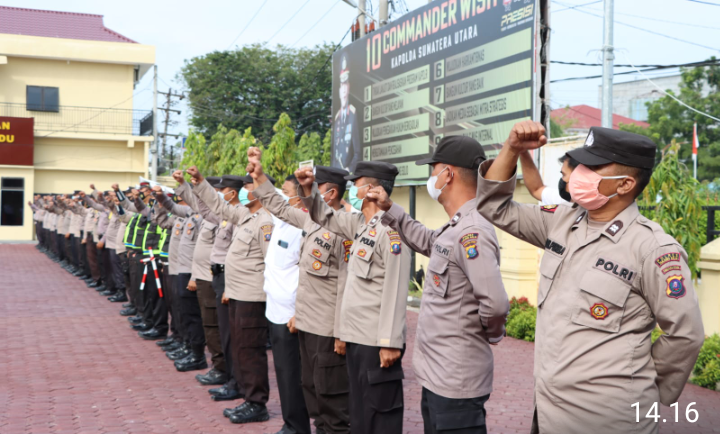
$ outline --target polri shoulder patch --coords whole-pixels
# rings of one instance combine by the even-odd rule
[[[550,213],[555,213],[558,207],[558,205],[544,205],[540,207],[542,211]]]
[[[273,225],[264,225],[260,227],[263,233],[264,241],[268,242],[270,241],[273,228]]]
[[[387,231],[388,236],[390,241],[390,250],[392,254],[397,255],[401,254],[401,238],[398,232],[390,230],[391,231]]]
[[[662,273],[665,274],[666,274],[671,271],[681,271],[682,267],[679,265],[672,265],[662,269]]]
[[[662,267],[666,264],[670,262],[679,262],[680,260],[680,254],[677,252],[672,252],[661,255],[655,260],[655,262],[658,267]]]
[[[667,284],[666,293],[668,297],[678,299],[682,297],[686,294],[686,290],[684,284],[684,277],[680,275],[673,275],[666,278]]]
[[[352,240],[345,240],[343,241],[344,251],[344,260],[347,264],[349,262],[351,249],[353,242]]]
[[[477,248],[478,233],[467,233],[460,238],[459,242],[465,250],[467,259],[475,259],[479,254]]]

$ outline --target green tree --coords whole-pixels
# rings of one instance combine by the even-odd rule
[[[323,149],[322,157],[322,161],[321,165],[330,166],[331,162],[331,156],[332,134],[332,129],[328,129],[322,143],[322,151]]]
[[[252,128],[247,128],[242,135],[237,130],[233,129],[228,132],[222,147],[220,160],[218,162],[218,172],[221,174],[242,176],[246,174],[247,158],[247,149],[256,145],[256,140],[252,135]]]
[[[692,177],[689,169],[680,161],[678,152],[679,146],[676,142],[672,142],[669,149],[662,157],[662,161],[655,168],[649,184],[643,193],[640,205],[654,207],[654,210],[643,211],[644,215],[660,224],[665,231],[679,242],[688,253],[688,264],[695,278],[698,271],[697,263],[702,245],[705,243],[705,234],[701,228],[701,223],[706,218],[701,208],[703,204],[703,199],[698,193],[700,186],[699,182]]]
[[[287,176],[293,173],[296,169],[297,164],[296,155],[297,147],[295,141],[295,133],[291,126],[291,119],[287,114],[283,113],[278,121],[273,127],[274,134],[266,150],[263,152],[261,161],[264,171],[276,179],[281,184]]]
[[[297,156],[297,160],[300,161],[313,160],[314,164],[322,165],[323,151],[322,144],[322,140],[320,136],[317,132],[313,132],[309,135],[306,133],[302,135],[298,143]]]
[[[664,97],[647,104],[649,128],[645,131],[638,126],[621,125],[619,129],[643,134],[649,137],[662,149],[667,148],[675,138],[681,144],[678,153],[679,161],[689,166],[692,166],[692,146],[693,124],[697,123],[700,147],[698,151],[698,179],[712,181],[720,176],[720,130],[718,122],[686,108],[670,97]],[[675,96],[686,104],[720,119],[720,63],[716,65],[682,69],[682,80],[680,84],[680,92]],[[714,56],[708,61],[717,61]]]
[[[191,131],[186,140],[186,149],[182,159],[180,167],[185,168],[193,166],[197,166],[201,173],[206,173],[208,169],[208,162],[206,141],[204,136],[196,131]]]
[[[281,113],[287,113],[293,121],[292,127],[296,131],[305,131],[312,127],[323,131],[330,127],[332,70],[327,60],[335,48],[333,44],[318,45],[312,48],[294,49],[282,46],[271,49],[262,44],[256,44],[229,51],[216,51],[186,61],[179,74],[179,78],[189,90],[190,124],[208,138],[213,135],[221,123],[229,129],[242,130],[250,126],[258,139],[267,143],[272,135],[272,126]]]

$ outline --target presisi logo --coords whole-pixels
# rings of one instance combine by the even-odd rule
[[[518,9],[502,16],[501,21],[501,28],[511,24],[515,23],[528,17],[533,15],[533,9],[534,5],[531,4],[523,8]]]

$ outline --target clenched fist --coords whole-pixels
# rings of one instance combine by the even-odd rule
[[[111,186],[114,191],[119,191],[120,189],[119,190],[119,185],[117,183],[113,183],[115,184],[111,184],[113,185]]]
[[[176,182],[177,182],[182,185],[185,181],[183,174],[184,173],[180,170],[176,170],[172,175]]]
[[[516,152],[523,152],[525,151],[539,148],[547,143],[546,130],[542,124],[534,121],[526,120],[515,124],[512,129],[506,142],[510,148]]]
[[[202,175],[196,166],[192,166],[185,171],[193,178],[200,182],[204,179]]]
[[[378,207],[384,211],[388,211],[391,207],[393,203],[390,199],[385,190],[382,186],[374,186],[369,189],[366,194],[365,198],[371,202],[375,202]]]

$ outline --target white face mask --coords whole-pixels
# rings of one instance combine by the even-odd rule
[[[435,187],[438,180],[439,175],[443,172],[448,169],[447,165],[438,175],[432,176],[428,179],[427,183],[427,187],[428,193],[432,199],[437,201],[441,194],[444,189],[448,184],[447,181],[443,187],[439,189]],[[454,175],[451,172],[451,179]]]

